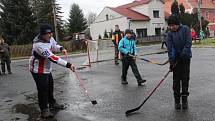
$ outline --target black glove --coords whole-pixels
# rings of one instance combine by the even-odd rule
[[[170,67],[169,68],[170,72],[172,72],[174,67],[175,62],[174,61],[170,59],[169,61],[170,63]]]

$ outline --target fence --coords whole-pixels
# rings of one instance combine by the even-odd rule
[[[27,44],[29,45],[12,45],[11,48],[12,57],[21,57],[30,56],[31,54],[32,48],[32,44]],[[67,49],[68,52],[72,52],[81,50],[85,51],[86,49],[86,45],[84,41],[70,41],[68,42],[59,42],[59,44],[63,46],[63,47]]]
[[[21,57],[30,56],[31,54],[32,48],[32,44],[27,44],[29,45],[12,45],[11,47],[12,57]],[[65,48],[66,48],[68,52],[82,51],[86,51],[87,48],[85,42],[83,41],[65,41],[67,42],[63,41],[65,42],[59,42],[59,45],[61,45]],[[162,36],[146,36],[148,37],[141,38],[137,38],[138,42],[138,44],[151,43],[156,42],[160,42],[162,38]],[[111,49],[111,48],[113,45],[111,39],[107,39],[109,40],[99,40],[99,48],[103,50],[106,49]]]
[[[156,42],[161,42],[163,38],[163,36],[146,36],[148,37],[137,38],[138,44],[142,44],[146,43],[150,42],[148,43],[153,42],[151,43]]]

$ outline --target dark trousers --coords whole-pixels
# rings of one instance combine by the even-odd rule
[[[39,106],[41,110],[47,109],[48,108],[48,104],[51,105],[55,103],[56,102],[53,95],[53,91],[54,85],[53,78],[51,73],[49,74],[43,74],[33,73],[32,71],[32,75],[35,81],[37,88],[38,94]]]
[[[123,56],[122,61],[122,74],[121,79],[126,81],[127,80],[126,75],[127,77],[127,72],[129,68],[130,65],[131,67],[133,72],[135,77],[136,77],[138,83],[140,79],[141,81],[142,79],[137,67],[136,62],[132,57],[127,56]]]
[[[115,57],[114,58],[115,62],[118,62],[119,57],[119,53],[118,46],[115,46]]]
[[[161,48],[164,48],[164,44],[167,48],[167,44],[165,40],[163,43],[162,41],[162,45]]]
[[[173,70],[173,87],[174,95],[175,99],[180,99],[180,96],[188,96],[189,94],[188,90],[189,86],[190,72],[190,60],[178,60],[176,65]]]
[[[6,72],[5,65],[7,66],[7,71],[10,72],[11,72],[11,70],[10,63],[11,63],[10,59],[2,59],[1,62],[1,68],[3,73],[5,73]]]

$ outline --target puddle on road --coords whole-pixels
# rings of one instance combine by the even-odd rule
[[[40,112],[38,108],[35,106],[38,104],[33,103],[31,104],[18,104],[14,106],[12,107],[14,108],[12,108],[15,113],[19,113],[23,114],[28,115],[28,121],[58,121],[54,118],[50,119],[41,119],[40,116]],[[18,121],[22,118],[18,117],[17,117],[13,120],[16,121]],[[54,112],[55,115],[57,112]]]

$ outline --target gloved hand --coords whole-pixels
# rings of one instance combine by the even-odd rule
[[[70,70],[72,70],[74,73],[75,69],[75,66],[72,64],[71,63]]]
[[[175,63],[172,59],[169,59],[170,65],[169,69],[170,71],[171,72],[172,72],[174,67]]]
[[[67,51],[68,50],[64,49],[61,51],[64,55],[68,55]]]

